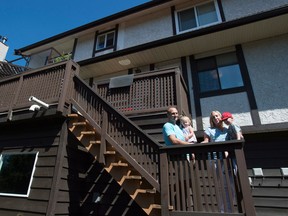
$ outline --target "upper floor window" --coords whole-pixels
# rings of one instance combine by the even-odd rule
[[[1,154],[0,159],[0,195],[5,195],[26,197],[29,195],[30,187],[32,183],[32,179],[35,168],[38,153],[4,153],[6,154]]]
[[[186,32],[195,29],[205,26],[207,26],[216,23],[220,21],[220,17],[218,9],[216,2],[212,1],[210,1],[210,2],[195,6],[195,7],[190,8],[179,11],[176,11],[176,19],[177,17],[176,25],[178,33]]]
[[[96,49],[96,51],[109,48],[113,48],[113,47],[115,43],[115,31],[109,31],[111,32],[104,33],[97,36]]]
[[[242,87],[244,85],[241,73],[236,54],[234,51],[229,53],[223,54],[215,56],[197,60],[196,64],[198,75],[200,90],[201,93],[229,89],[238,87]]]

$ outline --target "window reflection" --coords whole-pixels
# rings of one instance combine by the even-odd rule
[[[1,161],[0,165],[0,194],[12,194],[27,195],[28,193],[30,183],[36,157],[37,153],[30,153],[28,154],[2,154],[0,161]]]
[[[205,4],[197,7],[197,11],[198,17],[199,26],[203,26],[208,24],[213,23],[218,21],[217,15],[215,9],[214,3],[212,2]]]
[[[232,53],[228,53],[215,56],[197,60],[196,65],[197,69],[200,88],[200,92],[208,92],[212,91],[228,89],[233,88],[240,87],[244,85],[240,69],[235,52],[230,52]]]
[[[178,33],[188,31],[213,24],[217,23],[220,21],[220,17],[217,10],[218,6],[217,5],[214,1],[210,1],[210,2],[197,5],[193,7],[177,11],[176,14],[176,19],[177,31]]]
[[[222,89],[226,89],[243,86],[243,83],[240,69],[239,65],[231,65],[227,66],[218,68],[220,80]]]
[[[216,70],[208,70],[210,71],[206,71],[199,73],[200,89],[201,92],[204,92],[216,90],[220,88],[218,80],[218,75]]]
[[[105,33],[98,36],[97,39],[96,50],[101,50],[106,48],[110,48],[114,46],[115,42],[115,31],[110,31],[112,32]]]

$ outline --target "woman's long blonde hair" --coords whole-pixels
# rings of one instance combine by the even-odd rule
[[[210,124],[211,128],[214,128],[218,126],[216,125],[215,124],[213,120],[213,115],[211,114],[216,113],[220,116],[221,119],[222,117],[222,116],[221,112],[220,112],[216,110],[215,110],[211,112],[210,115]],[[223,123],[221,120],[221,127],[223,127]]]

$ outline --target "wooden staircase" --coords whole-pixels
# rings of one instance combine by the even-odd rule
[[[82,116],[78,114],[68,114],[69,121],[68,125],[69,129],[75,136],[95,158],[98,161],[103,164],[105,169],[113,178],[148,215],[161,215],[161,206],[160,193],[144,178],[128,163],[123,156],[119,154],[111,144],[105,141],[101,144],[101,131],[96,131],[86,119]],[[100,158],[104,158],[104,160]]]

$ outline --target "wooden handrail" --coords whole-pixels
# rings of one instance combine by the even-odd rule
[[[146,179],[147,179],[149,183],[159,191],[160,190],[159,183],[159,157],[158,150],[160,145],[147,134],[126,117],[116,110],[77,76],[74,76],[74,90],[72,98],[72,104],[90,123],[101,135],[101,138],[108,142]],[[105,154],[103,150],[101,154]]]

